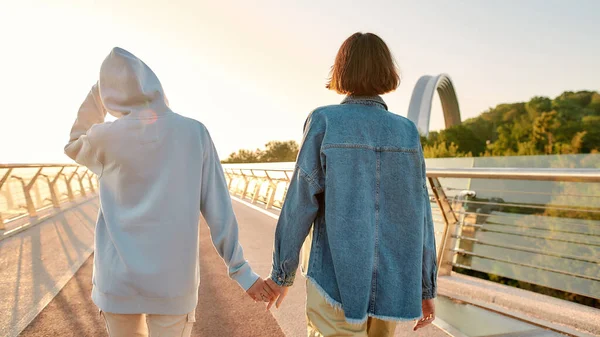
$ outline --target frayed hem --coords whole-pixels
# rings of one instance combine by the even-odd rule
[[[417,320],[423,317],[422,315],[417,316],[408,318],[404,317],[393,317],[391,316],[377,315],[369,313],[360,319],[350,318],[344,315],[346,322],[353,325],[361,325],[367,322],[368,318],[371,317],[377,319],[386,321],[401,322],[412,321]],[[306,278],[315,288],[318,292],[325,300],[327,304],[331,306],[337,311],[344,311],[341,303],[335,300],[317,283],[315,279],[307,275]]]
[[[395,317],[378,315],[372,314],[368,314],[369,317],[375,318],[381,320],[388,321],[401,322],[412,321],[417,320],[423,317],[422,315],[417,316],[413,318]]]
[[[364,324],[367,322],[368,318],[368,316],[366,316],[362,319],[354,319],[346,317],[345,318],[346,322],[350,324],[351,325],[355,325],[359,326]]]
[[[326,303],[333,307],[334,309],[339,311],[343,311],[342,304],[333,299],[313,278],[307,275],[306,277],[316,289],[321,296],[325,299]]]
[[[414,318],[395,317],[379,315],[368,313],[364,318],[360,319],[354,319],[346,317],[345,316],[345,320],[350,324],[355,325],[361,325],[365,323],[368,319],[369,318],[373,318],[385,321],[398,322],[404,322],[417,320],[421,318],[422,317],[421,315]]]

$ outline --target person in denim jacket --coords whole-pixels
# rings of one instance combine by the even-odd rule
[[[312,228],[312,241],[307,273],[307,316],[309,336],[393,336],[397,321],[416,320],[415,330],[432,322],[435,317],[433,299],[436,295],[437,264],[433,222],[426,183],[425,167],[418,129],[411,121],[389,111],[380,95],[396,90],[400,80],[394,60],[384,41],[374,34],[355,33],[345,41],[338,52],[327,88],[348,96],[338,105],[324,106],[313,111],[305,122],[303,141],[292,178],[276,229],[271,277],[266,282],[278,295],[276,306],[280,305],[295,277],[302,245]]]

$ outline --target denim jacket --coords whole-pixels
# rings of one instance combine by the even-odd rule
[[[349,96],[339,105],[321,107],[312,112],[305,123],[303,142],[276,229],[271,278],[279,285],[292,286],[299,263],[299,251],[312,226],[313,234],[307,276],[332,306],[343,309],[347,322],[362,324],[369,316],[387,320],[408,320],[422,317],[421,300],[435,298],[437,265],[434,232],[419,134],[415,125],[407,119],[389,112],[385,103],[380,97],[355,97]]]

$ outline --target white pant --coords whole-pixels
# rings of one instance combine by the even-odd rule
[[[190,337],[193,325],[195,321],[195,312],[184,315],[124,314],[116,314],[101,311],[101,314],[105,321],[109,337]]]

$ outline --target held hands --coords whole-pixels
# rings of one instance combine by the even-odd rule
[[[422,300],[422,308],[423,318],[417,321],[413,329],[415,331],[428,325],[434,321],[435,317],[435,304],[433,299],[429,299],[425,300]]]
[[[281,304],[287,295],[288,291],[289,291],[289,287],[281,286],[277,285],[272,279],[268,278],[265,281],[265,283],[273,292],[275,296],[271,298],[267,306],[267,311],[271,308],[274,303],[276,304],[276,308],[279,308]]]
[[[274,303],[276,304],[276,308],[279,308],[285,297],[286,297],[290,287],[282,287],[278,285],[273,281],[269,277],[265,280],[259,279],[245,292],[256,302],[260,301],[268,303],[267,310],[271,308]]]
[[[265,281],[259,278],[246,292],[255,302],[261,301],[262,302],[269,302],[275,299],[276,297],[275,293],[272,290],[265,282]]]

